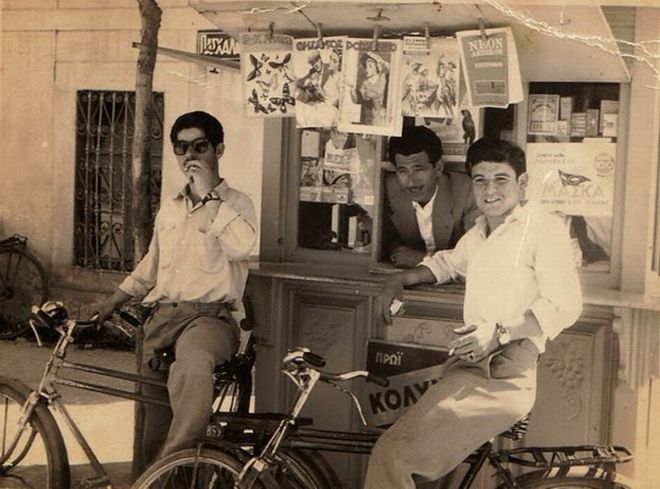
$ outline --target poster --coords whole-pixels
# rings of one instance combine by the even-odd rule
[[[458,89],[460,85],[460,74],[458,45],[456,39],[428,39],[424,37],[403,37],[403,55],[400,94],[401,92],[402,115],[416,117],[435,117],[452,118],[458,114]]]
[[[522,101],[523,97],[523,91],[516,46],[510,27],[492,29],[465,31],[457,32],[461,62],[466,83],[470,105],[481,107],[486,106],[504,108],[510,104]]]
[[[529,123],[528,134],[533,135],[554,135],[558,133],[557,123],[559,119],[560,107],[560,96],[547,94],[529,94],[529,113],[528,117]],[[567,109],[561,111],[566,114]]]
[[[319,39],[296,39],[293,44],[293,69],[296,105],[296,117],[297,127],[329,127],[337,125],[339,117],[339,100],[341,84],[341,66],[343,55],[344,37],[339,37]]]
[[[339,127],[340,131],[366,134],[389,135],[400,136],[402,128],[402,121],[399,88],[399,80],[402,49],[401,40],[379,40],[375,42],[369,39],[358,39],[348,38],[345,42],[344,60],[342,65],[343,81],[340,102],[340,114]]]
[[[269,32],[249,32],[239,34],[240,46],[241,72],[243,91],[243,101],[247,116],[272,117],[282,117],[295,115],[295,102],[292,84],[293,80],[291,63],[293,38],[291,36],[276,34]]]
[[[456,162],[464,162],[469,146],[477,139],[481,138],[481,109],[464,105],[460,105],[457,110],[457,116],[453,118],[416,118],[415,125],[424,125],[428,127],[436,133],[442,142],[443,156],[443,161]]]
[[[380,426],[393,423],[411,406],[415,404],[431,385],[435,384],[440,379],[444,365],[448,358],[447,348],[424,345],[394,342],[382,340],[368,340],[367,347],[367,370],[371,373],[388,379],[390,383],[386,388],[373,383],[367,383],[365,389],[367,398],[361,403],[368,423],[373,426]]]
[[[528,198],[530,202],[551,210],[557,210],[569,215],[581,215],[587,217],[598,217],[613,216],[614,179],[616,162],[616,144],[608,142],[587,142],[585,143],[528,143],[527,148],[527,167],[529,175]]]

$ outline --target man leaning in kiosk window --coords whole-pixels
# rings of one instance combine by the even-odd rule
[[[436,251],[453,248],[460,238],[473,224],[480,212],[475,204],[470,185],[470,178],[461,173],[444,171],[441,141],[433,131],[423,126],[408,126],[403,129],[402,137],[390,137],[388,149],[389,160],[395,167],[395,176],[387,175],[385,180],[386,194],[383,227],[383,248],[388,259],[398,268],[412,268],[422,261],[424,257]]]
[[[453,330],[459,336],[451,342],[449,357],[440,380],[429,388],[421,398],[379,438],[370,456],[365,489],[415,489],[415,481],[435,481],[449,473],[479,446],[506,430],[530,411],[535,401],[537,360],[547,341],[578,320],[582,309],[581,291],[568,230],[562,217],[519,203],[527,180],[525,155],[521,149],[507,141],[482,139],[475,142],[467,152],[467,166],[476,202],[483,214],[452,250],[438,251],[415,268],[398,273],[387,281],[380,293],[381,312],[386,323],[391,323],[389,308],[394,298],[403,299],[403,287],[423,283],[444,283],[460,277],[465,279],[464,325]]]
[[[253,204],[247,195],[231,187],[219,174],[219,161],[225,149],[223,127],[217,119],[206,112],[198,111],[181,115],[172,126],[170,137],[179,167],[186,180],[185,186],[170,198],[164,199],[156,218],[153,237],[146,255],[107,301],[95,305],[102,321],[131,297],[142,297],[145,304],[154,308],[143,327],[144,336],[142,373],[147,376],[167,378],[167,392],[155,387],[144,387],[144,394],[168,396],[172,409],[146,404],[143,440],[143,457],[146,464],[179,449],[192,446],[195,439],[204,435],[211,413],[214,367],[228,360],[237,348],[239,330],[231,312],[242,312],[242,300],[248,272],[248,258],[257,237],[257,224]],[[170,348],[174,351],[174,361],[168,369],[157,353]]]

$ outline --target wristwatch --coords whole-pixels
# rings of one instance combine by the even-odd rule
[[[205,205],[207,202],[215,200],[221,200],[220,196],[216,192],[212,190],[202,197],[201,202],[202,205]]]
[[[495,335],[498,342],[499,346],[504,346],[511,342],[511,336],[509,330],[500,323],[496,323]]]

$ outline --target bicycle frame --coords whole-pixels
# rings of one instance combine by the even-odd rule
[[[146,384],[166,387],[166,382],[155,379],[146,378],[136,374],[79,363],[66,361],[66,352],[68,347],[72,342],[74,332],[76,328],[76,321],[69,320],[62,326],[57,328],[60,335],[47,362],[38,387],[32,391],[26,403],[23,408],[18,430],[10,445],[9,453],[17,446],[22,436],[27,430],[29,421],[33,411],[39,402],[47,402],[50,407],[59,412],[95,472],[95,478],[88,480],[96,486],[104,484],[110,488],[110,480],[108,475],[89,444],[64,405],[55,385],[62,385],[142,402],[164,406],[168,406],[168,402],[158,398],[124,390],[76,380],[65,377],[59,373],[65,370],[75,370],[99,375],[108,378],[132,381],[142,385]]]
[[[269,487],[269,476],[279,463],[286,467],[288,463],[286,456],[278,457],[278,448],[304,449],[352,454],[369,454],[379,436],[376,432],[334,431],[303,427],[312,421],[299,416],[313,389],[319,381],[329,383],[351,397],[359,411],[364,425],[366,426],[357,398],[349,391],[336,384],[334,380],[346,380],[360,376],[369,378],[369,373],[360,371],[343,374],[327,374],[307,365],[303,360],[296,361],[295,354],[290,353],[283,361],[285,367],[282,371],[297,385],[298,389],[290,413],[279,418],[269,415],[234,416],[219,414],[213,416],[212,420],[220,439],[223,432],[222,423],[232,433],[243,430],[245,437],[241,440],[230,440],[240,446],[251,446],[257,454],[247,461],[238,477],[235,487],[239,489],[252,489],[258,479]],[[546,470],[553,468],[569,469],[573,466],[587,466],[603,468],[609,475],[604,484],[613,479],[615,472],[615,464],[628,461],[633,457],[625,448],[603,446],[533,447],[495,451],[492,439],[482,445],[462,462],[469,466],[459,485],[460,489],[468,489],[486,462],[494,468],[504,488],[517,489],[516,477],[506,465],[510,463]],[[519,440],[526,430],[528,419],[523,419],[502,435]],[[305,351],[297,351],[299,355],[301,359]],[[260,479],[263,473],[268,475]]]

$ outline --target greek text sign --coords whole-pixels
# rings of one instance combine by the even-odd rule
[[[367,420],[371,425],[379,426],[393,423],[397,419],[411,406],[416,403],[427,390],[439,380],[444,365],[449,355],[445,348],[422,345],[391,342],[380,340],[369,340],[367,347],[367,369],[372,373],[389,379],[390,385],[384,388],[371,383],[367,384],[367,395],[366,402],[362,402]]]

